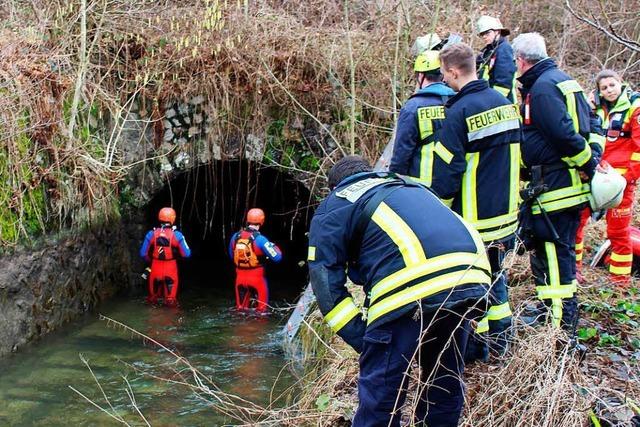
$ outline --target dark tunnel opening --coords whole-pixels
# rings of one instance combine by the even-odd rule
[[[176,210],[177,216],[176,224],[185,236],[192,251],[192,259],[179,261],[180,279],[180,294],[204,287],[233,298],[235,268],[228,254],[228,246],[231,236],[243,226],[246,212],[254,206],[265,210],[266,220],[261,232],[270,240],[279,246],[283,253],[283,259],[279,264],[267,263],[267,272],[271,303],[292,302],[307,284],[307,267],[305,263],[308,243],[306,235],[314,208],[310,193],[304,185],[287,174],[273,168],[265,167],[245,161],[217,161],[194,168],[174,178],[158,193],[146,207],[144,220],[148,229],[157,226],[157,213],[163,206],[171,206]]]

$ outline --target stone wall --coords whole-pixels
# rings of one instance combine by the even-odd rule
[[[162,127],[154,126],[149,102],[136,101],[113,132],[118,142],[118,154],[122,163],[128,166],[127,176],[119,186],[119,210],[127,225],[115,228],[89,231],[67,230],[73,237],[55,239],[48,235],[35,247],[24,247],[12,253],[0,255],[0,355],[8,353],[92,309],[101,301],[140,282],[138,276],[144,267],[136,252],[144,231],[142,213],[145,207],[168,181],[197,166],[221,160],[244,160],[280,167],[280,163],[295,157],[306,159],[336,149],[325,130],[295,119],[292,124],[265,118],[266,125],[252,133],[228,135],[223,142],[212,137],[212,126],[223,118],[203,96],[197,96],[186,100],[168,101],[162,107]],[[314,189],[315,173],[309,173],[295,165],[286,168],[294,178]],[[92,117],[93,128],[113,129],[114,118],[98,123],[98,118]],[[277,157],[287,151],[287,159]],[[320,153],[315,153],[307,147],[315,147]]]
[[[34,248],[22,248],[10,254],[3,255],[0,259],[0,341],[0,355],[10,352],[27,343],[36,339],[93,308],[100,302],[121,291],[127,290],[137,274],[135,261],[131,254],[130,244],[123,229],[118,227],[78,232],[72,237],[42,242]]]
[[[337,146],[328,134],[331,124],[319,126],[312,120],[305,121],[296,116],[291,122],[266,116],[260,126],[253,126],[250,132],[242,128],[224,135],[224,140],[217,139],[215,129],[216,124],[228,120],[203,96],[195,96],[185,100],[169,100],[161,106],[162,121],[154,122],[151,118],[151,100],[139,100],[134,102],[123,123],[119,138],[123,164],[136,166],[129,168],[127,176],[120,188],[127,203],[135,208],[143,207],[163,185],[178,175],[198,166],[222,160],[244,160],[283,169],[310,189],[316,189],[317,171],[322,157],[327,153],[334,152]]]

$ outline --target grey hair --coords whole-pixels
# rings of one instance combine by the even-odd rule
[[[544,59],[548,58],[545,40],[540,34],[536,32],[524,33],[517,36],[511,43],[516,58],[520,57],[530,64],[535,64]]]

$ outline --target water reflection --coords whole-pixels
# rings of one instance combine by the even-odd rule
[[[175,378],[174,357],[158,347],[111,326],[93,315],[2,361],[0,374],[0,425],[92,426],[116,424],[69,389],[70,384],[102,405],[106,404],[91,375],[79,359],[79,353],[86,358],[115,408],[128,422],[141,423],[126,394],[123,376],[130,382],[139,407],[152,425],[219,425],[230,421],[212,411],[210,404],[196,397],[188,390],[162,380],[143,375],[139,371],[148,371],[161,377]],[[182,308],[153,307],[144,304],[142,300],[119,300],[100,308],[103,314],[130,326],[185,357],[204,374],[211,377],[222,389],[261,404],[267,404],[272,385],[284,363],[278,332],[283,321],[277,317],[261,318],[238,316],[228,308],[229,299],[210,294],[186,294],[182,296]],[[292,381],[285,372],[285,379],[278,382],[277,389],[282,390]]]
[[[230,374],[234,379],[230,389],[231,393],[240,395],[244,394],[247,399],[256,400],[267,390],[260,389],[256,386],[265,369],[265,349],[260,349],[260,344],[268,334],[271,328],[271,324],[266,317],[243,316],[238,313],[236,326],[234,329],[234,338],[230,340],[228,345],[231,354],[233,354],[237,364],[233,372]]]

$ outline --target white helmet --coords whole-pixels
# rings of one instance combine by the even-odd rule
[[[476,24],[476,33],[479,35],[487,31],[492,30],[499,30],[501,34],[505,36],[510,34],[510,30],[506,29],[501,23],[501,21],[497,18],[485,15],[482,15],[478,20]]]
[[[425,35],[418,37],[414,43],[411,50],[413,55],[416,56],[426,51],[433,50],[437,46],[443,42],[436,33],[429,33]]]
[[[591,182],[591,193],[590,202],[592,210],[597,211],[616,207],[621,203],[626,185],[626,179],[606,162],[603,162],[603,164],[597,168]]]

